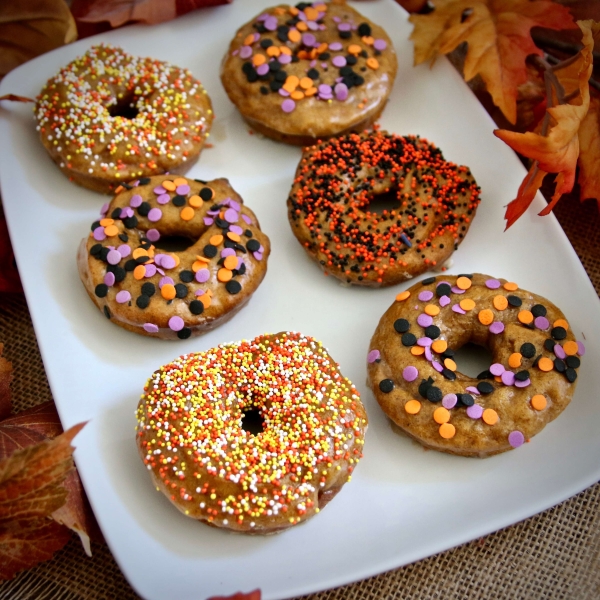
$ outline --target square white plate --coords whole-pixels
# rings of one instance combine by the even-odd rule
[[[215,148],[205,150],[189,175],[203,179],[226,175],[258,216],[273,245],[267,277],[247,307],[228,323],[199,339],[170,342],[139,337],[110,324],[88,299],[78,277],[75,262],[77,246],[107,198],[71,184],[52,163],[38,139],[30,106],[3,103],[0,113],[0,177],[3,201],[20,272],[51,387],[65,429],[79,421],[90,421],[77,439],[76,461],[86,489],[109,546],[127,578],[144,598],[191,600],[261,588],[265,599],[295,596],[354,581],[425,557],[526,518],[584,489],[600,478],[600,374],[599,365],[600,313],[598,299],[571,246],[553,216],[541,218],[534,214],[544,205],[542,199],[507,233],[503,233],[503,207],[513,198],[525,172],[514,153],[492,135],[493,123],[459,76],[444,59],[430,67],[412,68],[411,27],[404,12],[392,0],[357,3],[358,8],[375,22],[385,24],[399,55],[399,71],[393,94],[380,122],[385,129],[401,134],[417,133],[437,143],[449,160],[470,166],[482,190],[482,202],[471,231],[455,255],[453,272],[482,272],[509,279],[550,299],[564,310],[578,336],[587,339],[588,352],[582,364],[576,397],[561,417],[521,449],[482,461],[426,451],[393,431],[365,385],[368,342],[380,317],[403,286],[380,290],[345,288],[328,278],[306,257],[287,224],[285,202],[301,150],[252,135],[224,93],[218,78],[220,61],[236,28],[271,4],[270,0],[245,0],[226,6],[196,12],[159,26],[126,28],[76,43],[37,58],[9,74],[0,85],[0,92],[35,97],[48,77],[99,40],[118,45],[135,55],[156,57],[190,69],[204,83],[214,103],[216,119],[211,139]],[[155,369],[182,353],[204,350],[220,343],[282,330],[297,330],[321,340],[361,392],[370,420],[364,456],[352,480],[328,508],[304,525],[270,538],[236,536],[190,520],[176,511],[153,487],[137,454],[134,439],[134,411],[144,383]]]

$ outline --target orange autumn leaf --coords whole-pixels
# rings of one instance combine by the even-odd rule
[[[596,198],[600,206],[600,101],[596,98],[591,98],[590,107],[587,114],[582,123],[579,133],[580,153],[578,162],[579,168],[580,200],[582,201],[588,198]]]
[[[534,161],[528,174],[520,187],[516,198],[508,205],[505,215],[507,229],[522,215],[531,203],[542,182],[545,175],[549,173],[557,173],[555,191],[550,203],[539,215],[547,215],[563,194],[571,191],[575,181],[576,168],[580,150],[579,143],[579,130],[589,108],[590,99],[588,82],[593,68],[592,59],[593,42],[592,29],[600,26],[590,21],[578,21],[583,34],[583,47],[569,72],[576,70],[578,83],[578,94],[568,102],[547,109],[553,124],[547,136],[531,132],[522,134],[505,130],[496,130],[494,134],[516,151]]]
[[[411,15],[409,19],[415,26],[410,38],[414,41],[414,65],[429,60],[433,62],[438,55],[448,54],[465,41],[468,45],[464,68],[464,78],[469,81],[479,74],[483,80],[494,102],[512,124],[516,122],[517,87],[527,81],[525,58],[532,54],[543,55],[542,51],[532,42],[530,28],[537,26],[553,29],[563,29],[575,26],[567,8],[547,0],[435,0],[435,10],[427,15]]]
[[[4,348],[4,344],[0,343],[0,420],[10,414],[12,405],[11,400],[11,394],[10,385],[13,379],[12,364],[7,360],[1,356]]]

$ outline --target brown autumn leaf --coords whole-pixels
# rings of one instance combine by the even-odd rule
[[[580,153],[578,163],[579,167],[580,201],[590,198],[595,198],[600,206],[600,99],[593,97],[590,102],[590,107],[586,116],[583,121],[579,131]]]
[[[506,228],[510,227],[525,211],[531,203],[546,174],[557,172],[555,192],[548,206],[541,211],[539,215],[547,215],[563,194],[571,191],[575,181],[576,167],[579,154],[579,131],[583,120],[587,114],[590,102],[589,86],[588,82],[592,71],[592,54],[593,46],[592,29],[596,30],[600,25],[590,21],[578,21],[583,34],[583,48],[573,63],[573,68],[577,68],[578,78],[578,94],[566,103],[546,109],[552,120],[552,127],[546,136],[531,132],[523,134],[504,130],[496,130],[494,134],[516,151],[534,161],[527,176],[520,187],[516,198],[508,205],[505,215],[507,222]]]
[[[4,344],[0,343],[0,419],[4,418],[10,414],[12,406],[10,385],[13,379],[12,364],[2,356]]]
[[[530,29],[537,26],[553,29],[564,29],[574,26],[572,18],[566,8],[548,0],[435,0],[435,10],[427,15],[411,15],[409,19],[415,26],[410,38],[414,41],[414,61],[416,65],[428,60],[433,62],[438,55],[448,54],[465,41],[468,45],[464,68],[464,76],[467,82],[477,75],[481,76],[494,102],[512,124],[516,122],[517,87],[527,81],[525,58],[532,54],[542,55],[542,51],[532,42]]]
[[[0,2],[0,78],[19,65],[37,56],[75,40],[77,35],[75,22],[65,0],[21,0]]]
[[[230,596],[214,596],[209,598],[208,600],[261,600],[261,591],[259,588],[248,593],[238,592]]]

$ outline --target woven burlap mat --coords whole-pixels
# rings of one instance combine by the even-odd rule
[[[568,501],[516,525],[411,565],[347,586],[308,596],[312,600],[353,600],[441,598],[509,599],[585,599],[600,598],[600,484],[596,484]],[[13,580],[0,585],[0,599],[133,599],[138,597],[124,578],[106,546],[99,543],[93,544],[93,558],[86,556],[76,537],[51,560],[19,575]],[[13,390],[15,412],[52,399],[24,298],[19,295],[0,297],[0,341],[5,342],[5,356],[13,363],[15,375]],[[593,200],[580,204],[575,197],[567,197],[559,203],[556,213],[596,289],[600,293],[600,216]]]

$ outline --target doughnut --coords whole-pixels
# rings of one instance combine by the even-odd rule
[[[193,164],[208,137],[213,115],[210,99],[201,84],[189,71],[158,60],[131,56],[118,47],[98,44],[62,69],[47,82],[37,98],[35,109],[38,130],[42,143],[54,161],[68,178],[81,186],[103,193],[111,193],[120,183],[167,172],[183,172]]]
[[[113,200],[102,207],[100,218],[92,223],[90,234],[81,240],[77,260],[80,277],[90,298],[110,321],[126,329],[142,335],[167,339],[184,339],[204,333],[229,319],[246,304],[261,282],[266,272],[270,246],[269,239],[261,230],[256,217],[224,178],[207,182],[170,175],[141,179],[123,187]]]
[[[374,287],[394,285],[434,268],[440,268],[462,241],[468,230],[480,200],[479,189],[468,168],[445,161],[440,150],[425,140],[413,136],[404,137],[377,130],[358,134],[348,134],[304,149],[288,199],[288,214],[293,233],[307,253],[326,273],[346,283]],[[377,203],[386,205],[386,209],[377,213]]]
[[[307,145],[328,137],[351,131],[359,131],[371,126],[383,110],[393,85],[397,69],[397,59],[391,40],[382,28],[374,24],[343,2],[329,3],[299,3],[295,6],[280,5],[267,10],[240,28],[231,43],[222,63],[221,80],[230,99],[253,129],[273,139],[294,145]]]
[[[396,296],[396,300],[381,319],[371,341],[367,359],[369,384],[382,409],[399,428],[427,448],[469,457],[486,457],[516,448],[527,442],[565,409],[574,394],[581,356],[586,352],[583,343],[576,339],[563,313],[547,299],[522,289],[515,283],[481,274],[445,275],[424,279]],[[469,342],[488,348],[492,356],[492,364],[475,378],[460,373],[453,357],[460,347]]]
[[[184,355],[155,371],[146,384],[137,409],[136,439],[139,453],[156,486],[185,515],[214,526],[238,532],[261,534],[275,533],[303,522],[320,511],[351,478],[351,474],[362,455],[367,418],[357,390],[340,372],[337,365],[320,342],[299,333],[282,332],[272,335],[262,335],[248,341],[224,344],[204,352]]]

